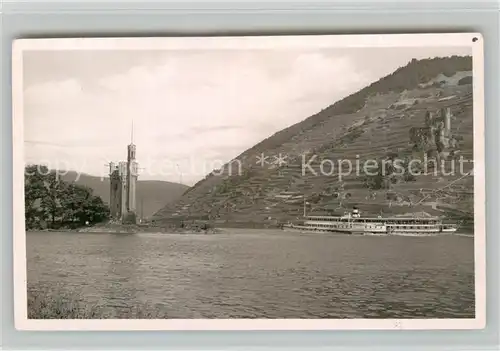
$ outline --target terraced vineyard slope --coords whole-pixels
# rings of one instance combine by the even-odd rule
[[[414,60],[407,65],[356,93],[326,108],[301,122],[279,132],[244,152],[222,168],[223,172],[213,172],[184,193],[180,198],[164,207],[153,216],[155,222],[203,219],[213,221],[215,226],[273,226],[302,217],[305,207],[308,214],[342,213],[356,205],[364,214],[383,215],[425,212],[427,214],[459,218],[470,221],[473,217],[473,179],[472,175],[473,135],[472,61],[471,57],[454,57]],[[390,168],[381,173],[382,162]],[[395,173],[396,160],[401,171]],[[452,175],[450,167],[456,167]],[[349,173],[349,162],[353,168]]]

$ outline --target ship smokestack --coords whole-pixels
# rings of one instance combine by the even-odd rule
[[[357,207],[353,207],[352,214],[352,216],[356,218],[360,217],[359,211]]]

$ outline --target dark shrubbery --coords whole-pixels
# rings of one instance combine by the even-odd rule
[[[472,84],[473,82],[473,78],[472,76],[468,76],[463,78],[458,81],[458,85],[463,85]]]
[[[63,227],[74,228],[88,224],[92,224],[104,221],[109,217],[109,209],[100,197],[93,195],[93,190],[87,187],[61,180],[58,174],[54,171],[49,171],[46,166],[30,165],[25,168],[25,217],[26,229],[42,229],[51,228],[55,229]]]
[[[392,154],[383,159],[379,160],[375,168],[370,170],[369,174],[366,175],[364,179],[364,186],[372,190],[387,189],[391,188],[391,184],[395,184],[400,181],[409,182],[417,180],[414,174],[418,174],[414,169],[410,170],[410,163],[409,158],[400,159],[397,154]]]

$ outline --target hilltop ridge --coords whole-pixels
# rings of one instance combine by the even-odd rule
[[[400,177],[394,174],[369,176],[363,172],[339,177],[343,169],[325,170],[325,165],[336,165],[333,161],[349,160],[353,163],[374,160],[412,159],[443,160],[449,165],[460,156],[471,161],[473,152],[472,79],[472,57],[453,57],[413,60],[403,67],[298,123],[278,132],[247,150],[223,167],[222,176],[212,172],[184,193],[181,197],[162,208],[152,218],[157,222],[203,218],[228,226],[276,225],[302,216],[304,199],[308,202],[307,213],[321,214],[344,211],[355,205],[367,214],[421,212],[471,220],[473,216],[473,182],[471,176],[433,174],[429,172],[414,177],[406,171]],[[443,129],[445,115],[448,109],[451,114],[449,131],[444,138],[434,134]],[[464,165],[465,175],[472,169],[472,162]],[[265,154],[270,161],[258,163]],[[237,162],[241,162],[241,172],[236,172]]]

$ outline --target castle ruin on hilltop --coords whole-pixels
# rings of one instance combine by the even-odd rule
[[[110,215],[113,220],[120,221],[125,224],[136,224],[136,187],[138,175],[138,164],[136,160],[136,146],[133,142],[133,132],[132,130],[131,142],[127,147],[127,161],[121,161],[117,163],[111,162],[109,164],[110,190]]]
[[[457,139],[452,135],[451,128],[452,113],[449,107],[447,108],[443,108],[436,111],[427,111],[425,117],[425,127],[418,128],[414,127],[410,129],[410,140],[414,145],[414,149],[422,149],[427,152],[435,152],[437,157],[440,159],[446,159],[457,149]]]

